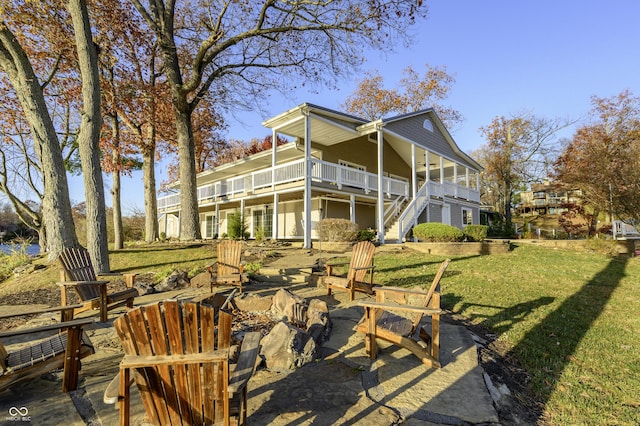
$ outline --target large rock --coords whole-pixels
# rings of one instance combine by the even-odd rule
[[[307,311],[306,326],[307,332],[314,340],[318,346],[321,346],[324,341],[328,338],[331,330],[331,324],[329,316],[329,310],[326,302],[318,299],[312,299],[309,304]]]
[[[168,291],[183,288],[189,287],[190,283],[187,272],[184,271],[174,270],[163,282],[155,286],[155,290],[158,292]]]
[[[261,354],[268,369],[278,372],[286,372],[300,367],[316,359],[317,355],[317,345],[310,335],[305,332],[301,329],[283,322],[279,322],[273,328],[269,334],[262,339],[261,344]]]
[[[304,326],[306,319],[307,304],[305,299],[292,293],[285,289],[279,289],[273,297],[271,309],[272,313],[293,324],[300,326]]]

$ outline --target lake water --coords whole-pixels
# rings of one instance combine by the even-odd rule
[[[40,252],[40,246],[36,244],[31,244],[26,246],[26,250],[27,254],[32,255],[38,255]],[[17,250],[19,246],[8,244],[0,244],[0,251],[2,251],[6,253],[11,253],[13,249]]]

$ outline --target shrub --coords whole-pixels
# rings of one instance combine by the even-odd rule
[[[228,215],[228,235],[230,239],[244,239],[247,232],[246,229],[245,217],[238,211],[237,211]]]
[[[464,235],[471,241],[481,242],[485,240],[487,236],[488,230],[488,226],[484,225],[469,225],[464,228]]]
[[[422,223],[413,227],[413,236],[417,238],[419,241],[432,242],[451,242],[462,241],[464,237],[463,232],[458,228],[448,225],[440,223]]]
[[[363,229],[365,230],[361,230],[357,231],[356,238],[357,241],[372,241],[376,240],[376,232],[370,229]]]
[[[516,237],[516,232],[515,228],[513,224],[508,224],[502,219],[495,220],[489,227],[487,235],[491,237],[504,238],[512,238]]]
[[[319,221],[316,228],[319,234],[320,241],[339,242],[350,242],[356,240],[358,233],[358,225],[347,219],[326,218]]]

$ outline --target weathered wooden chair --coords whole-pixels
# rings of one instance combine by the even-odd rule
[[[59,323],[24,329],[16,329],[0,332],[0,339],[19,336],[20,337],[37,334],[46,334],[45,338],[38,338],[23,345],[16,345],[17,349],[13,350],[11,346],[5,347],[0,341],[0,392],[5,390],[20,382],[32,379],[48,372],[63,368],[62,391],[67,392],[76,389],[82,358],[94,353],[94,349],[87,335],[83,331],[83,327],[93,322],[90,318],[72,320],[74,306],[43,309],[20,313],[19,315],[30,315],[61,310],[63,318],[68,319]],[[4,315],[0,318],[6,318],[18,315]]]
[[[441,264],[431,285],[427,292],[391,287],[376,287],[376,302],[363,301],[358,304],[365,309],[363,318],[357,327],[357,331],[365,334],[365,346],[367,354],[374,360],[377,355],[376,339],[381,339],[407,349],[415,355],[425,364],[436,368],[440,367],[439,357],[440,335],[439,327],[441,310],[440,305],[440,281],[451,260],[447,259]],[[431,333],[427,332],[420,324],[423,315],[431,315]],[[401,312],[402,316],[389,311]]]
[[[82,248],[65,248],[58,258],[63,269],[61,273],[61,280],[58,284],[61,289],[61,305],[67,305],[68,298],[67,289],[73,287],[84,304],[74,312],[77,313],[92,309],[100,309],[100,322],[106,322],[108,318],[108,311],[124,305],[129,308],[133,307],[134,298],[139,295],[135,288],[128,288],[121,291],[108,294],[107,289],[108,280],[98,280],[87,249]]]
[[[355,244],[353,247],[351,259],[346,277],[342,277],[333,275],[335,267],[341,264],[326,264],[326,270],[327,276],[323,278],[327,288],[327,294],[331,295],[333,289],[350,292],[350,300],[354,300],[355,292],[358,291],[373,294],[373,273],[374,269],[373,260],[375,245],[369,241],[362,241]]]
[[[220,423],[228,425],[232,416],[242,425],[246,420],[246,401],[247,383],[253,373],[259,349],[260,333],[254,332],[245,335],[235,369],[230,375],[231,313],[197,303],[168,300],[133,309],[116,319],[114,324],[122,343],[125,355],[120,365],[119,379],[110,384],[104,396],[105,402],[119,401],[121,425],[129,424],[130,410],[130,389],[131,380],[135,381],[146,411],[147,419],[154,424],[207,424]],[[118,397],[113,396],[114,383],[118,388]]]
[[[242,284],[248,280],[244,272],[244,266],[241,261],[243,246],[242,241],[236,240],[221,240],[217,246],[217,261],[212,265],[207,268],[211,276],[211,291],[213,291],[213,287],[217,285],[229,285],[238,286],[242,294]]]

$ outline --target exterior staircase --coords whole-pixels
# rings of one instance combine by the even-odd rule
[[[398,199],[393,205],[393,214],[385,215],[385,243],[394,243],[392,242],[402,243],[406,234],[412,227],[416,223],[417,219],[427,206],[429,202],[429,186],[425,183],[419,190],[414,199],[406,198]]]

